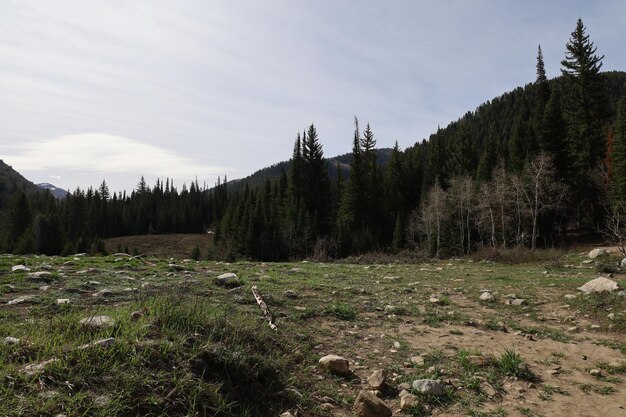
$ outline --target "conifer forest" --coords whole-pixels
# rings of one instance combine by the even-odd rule
[[[406,150],[395,146],[382,158],[376,139],[375,127],[354,117],[354,136],[342,138],[352,149],[346,163],[333,165],[325,157],[323,149],[324,134],[312,124],[294,133],[295,139],[284,151],[292,156],[288,163],[278,165],[257,181],[220,179],[213,187],[201,186],[196,182],[180,187],[168,178],[150,185],[142,178],[131,193],[110,193],[105,180],[98,188],[77,189],[61,200],[48,193],[23,191],[0,183],[0,250],[13,253],[40,253],[48,255],[103,251],[102,240],[110,237],[149,234],[188,233],[212,233],[215,245],[211,251],[202,250],[203,257],[226,259],[286,260],[307,258],[328,259],[378,252],[421,251],[430,256],[466,255],[480,248],[524,246],[530,248],[563,247],[579,239],[605,237],[621,241],[626,213],[626,72],[602,72],[603,59],[580,19],[569,37],[561,63],[544,63],[541,47],[537,50],[535,81],[486,102]],[[560,65],[561,77],[547,79],[545,65]]]

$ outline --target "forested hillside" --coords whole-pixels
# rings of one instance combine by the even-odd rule
[[[591,234],[606,229],[621,237],[626,195],[626,72],[601,72],[602,62],[580,19],[569,40],[561,66],[562,76],[548,81],[540,47],[537,55],[535,81],[485,103],[410,148],[377,151],[374,131],[368,124],[364,128],[355,117],[353,137],[344,139],[352,145],[352,153],[329,162],[324,158],[320,135],[313,124],[296,136],[291,160],[263,170],[233,186],[221,180],[211,190],[199,189],[197,182],[179,191],[167,180],[151,188],[142,180],[131,195],[109,195],[105,182],[96,190],[77,191],[61,202],[49,197],[27,198],[21,195],[14,197],[5,217],[3,244],[6,251],[38,251],[47,253],[98,250],[101,238],[133,234],[213,231],[218,251],[211,255],[272,260],[308,257],[339,257],[374,251],[420,250],[438,256],[468,253],[480,247],[527,246],[531,248],[566,245],[572,233]]]

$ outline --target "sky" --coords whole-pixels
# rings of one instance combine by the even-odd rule
[[[197,178],[199,184],[213,185],[219,176],[239,178],[291,156],[296,133],[315,123],[326,157],[350,152],[355,115],[363,126],[369,122],[380,147],[409,147],[492,98],[534,81],[537,47],[541,43],[548,77],[558,77],[567,42],[578,18],[582,18],[599,55],[605,54],[603,70],[625,70],[626,1],[615,1],[349,0],[211,0],[207,1],[155,0],[0,0],[0,158],[35,183],[48,182],[65,189],[96,187],[105,179],[111,191],[133,190],[142,175],[150,185],[158,178],[171,178],[178,187]]]

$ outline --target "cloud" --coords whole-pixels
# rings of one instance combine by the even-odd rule
[[[96,172],[106,174],[125,174],[183,178],[191,179],[197,176],[203,178],[231,171],[224,167],[205,165],[191,159],[180,156],[166,149],[121,136],[99,133],[84,133],[57,137],[43,142],[30,143],[13,153],[4,151],[5,157],[18,171],[67,170],[85,172]]]

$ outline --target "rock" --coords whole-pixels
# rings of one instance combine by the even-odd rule
[[[381,390],[384,386],[386,382],[387,375],[387,371],[385,370],[375,370],[367,379],[367,381],[371,387],[377,390]]]
[[[168,268],[173,271],[180,271],[184,270],[184,267],[179,265],[173,264],[168,264]]]
[[[20,339],[13,337],[8,336],[3,339],[3,344],[6,345],[15,345],[20,343],[21,341]]]
[[[27,277],[32,280],[36,281],[49,282],[53,281],[54,278],[52,273],[47,271],[36,271],[38,272],[29,273]]]
[[[400,399],[407,395],[410,395],[410,392],[405,389],[402,389],[398,395],[398,399],[399,397]]]
[[[590,259],[595,259],[599,257],[605,256],[608,254],[606,250],[602,248],[596,248],[589,252],[588,257]]]
[[[19,264],[21,265],[16,265],[11,268],[11,271],[14,272],[29,272],[30,270],[30,268],[24,265],[23,265]]]
[[[43,291],[44,292],[48,290],[49,288],[50,290],[50,286],[46,285],[42,286],[41,285],[38,289],[39,291]]]
[[[143,317],[144,315],[143,311],[139,310],[136,310],[131,313],[130,317],[132,321],[136,321]]]
[[[14,299],[7,302],[7,305],[11,305],[20,304],[28,301],[32,299],[33,297],[34,296],[30,296],[26,295],[28,296],[22,296]]]
[[[620,265],[622,268],[626,268],[626,258],[625,258],[620,261]]]
[[[621,297],[626,297],[626,290],[621,290],[623,291],[620,291],[616,294]]]
[[[412,394],[408,394],[401,397],[400,407],[402,411],[412,407],[417,405],[419,401],[418,397]]]
[[[497,395],[497,391],[495,389],[492,385],[485,381],[483,381],[480,385],[480,390],[484,393],[489,397],[493,397]]]
[[[433,304],[440,304],[442,303],[440,299],[435,295],[431,295],[429,299],[429,302]]]
[[[113,291],[112,291],[108,289],[103,289],[99,291],[93,294],[92,293],[92,297],[108,297],[114,294]]]
[[[98,281],[94,281],[92,280],[93,281],[88,281],[83,283],[83,286],[88,287],[93,287],[101,285],[102,283]]]
[[[241,285],[238,276],[234,273],[224,273],[215,278],[214,281],[217,285],[229,287],[233,287]]]
[[[506,304],[514,306],[518,306],[527,305],[527,303],[525,299],[515,299],[511,300],[507,300]]]
[[[390,314],[395,312],[396,308],[395,306],[391,305],[386,305],[384,308],[384,312],[386,313],[390,313]]]
[[[70,299],[57,299],[56,302],[57,305],[61,305],[68,304],[70,303]]]
[[[418,366],[420,366],[424,365],[424,359],[422,356],[418,355],[410,357],[410,360],[412,363]]]
[[[320,358],[319,363],[320,368],[324,369],[334,374],[343,376],[350,375],[349,364],[348,360],[342,357],[332,354]]]
[[[113,326],[115,324],[115,320],[109,316],[102,315],[104,316],[92,316],[83,319],[78,323],[85,327],[97,329],[100,328]]]
[[[577,289],[586,294],[604,292],[609,292],[614,291],[619,289],[619,288],[616,282],[610,279],[603,277],[599,277],[595,279],[588,282],[582,286]]]
[[[353,406],[354,411],[358,417],[392,417],[392,411],[386,403],[371,392],[366,390],[361,390],[358,395]]]
[[[23,373],[29,376],[33,376],[44,371],[46,366],[50,364],[55,363],[59,361],[59,359],[55,358],[51,358],[51,359],[35,364],[30,364],[25,366],[22,370]]]
[[[569,299],[575,299],[577,296],[574,294],[566,294],[565,293],[564,298]]]
[[[600,369],[592,369],[589,371],[590,375],[598,377],[602,375],[602,373]]]
[[[280,417],[294,417],[292,413],[288,411],[286,412],[285,412],[281,414],[280,413]]]
[[[115,343],[115,338],[111,337],[103,339],[90,343],[80,346],[76,349],[82,350],[94,347],[104,347],[109,346]]]
[[[481,301],[490,302],[494,300],[494,298],[492,294],[490,292],[486,291],[482,293],[479,298]]]
[[[444,394],[444,386],[438,381],[430,379],[423,379],[419,380],[414,380],[412,384],[412,388],[418,391],[423,394],[430,395],[440,396]]]

